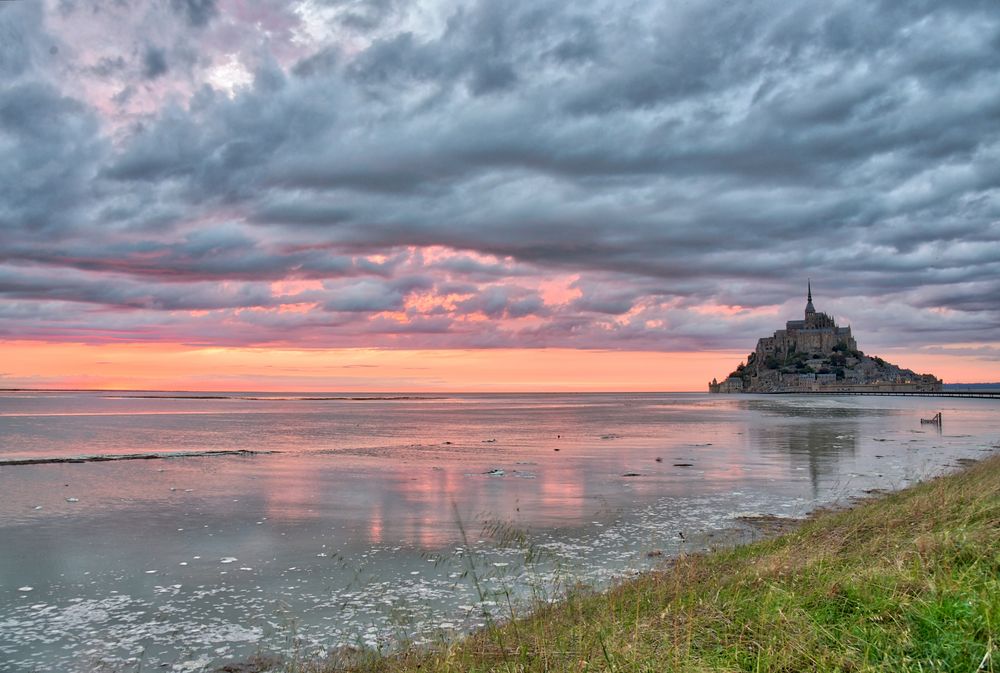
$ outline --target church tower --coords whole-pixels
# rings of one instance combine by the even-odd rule
[[[815,310],[812,302],[811,289],[811,278],[806,282],[808,283],[807,298],[807,303],[805,309],[805,314],[807,319],[810,314],[814,314]]]

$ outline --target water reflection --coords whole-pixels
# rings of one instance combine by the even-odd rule
[[[860,424],[856,420],[857,416],[846,414],[834,421],[827,417],[799,420],[785,424],[753,424],[750,429],[751,440],[759,446],[762,453],[787,455],[792,469],[805,467],[808,471],[813,495],[819,495],[822,482],[826,481],[838,474],[839,464],[844,458],[854,457],[857,453]]]
[[[377,602],[355,592],[360,575],[371,590],[449,611],[464,600],[449,569],[428,563],[428,556],[453,553],[463,524],[475,541],[483,521],[503,521],[540,537],[559,558],[597,582],[644,561],[649,548],[677,550],[679,530],[724,528],[738,510],[799,514],[846,492],[834,486],[848,478],[854,490],[889,486],[992,445],[999,424],[994,408],[975,401],[951,402],[945,416],[964,436],[921,431],[922,402],[689,395],[493,396],[430,402],[272,403],[288,413],[247,411],[248,402],[211,402],[211,415],[196,401],[114,401],[138,414],[130,424],[121,417],[77,416],[66,422],[39,424],[22,416],[0,417],[0,436],[24,439],[24,446],[61,455],[117,450],[167,451],[182,447],[280,448],[284,454],[0,468],[0,635],[0,656],[19,662],[12,670],[61,670],[84,632],[96,651],[123,641],[119,628],[144,630],[162,652],[149,650],[157,661],[175,661],[182,651],[210,652],[247,634],[237,629],[262,625],[279,609],[294,613],[302,631],[348,643],[353,628],[364,630],[382,618]],[[73,398],[73,412],[101,412],[105,402]],[[193,413],[170,417],[148,413],[173,403]],[[78,622],[45,621],[52,615],[77,615]],[[51,629],[74,628],[42,645]]]
[[[771,396],[764,398],[738,398],[733,401],[734,406],[757,413],[785,418],[813,418],[826,419],[849,418],[876,418],[900,414],[898,409],[857,403],[858,398],[814,397],[805,396]]]

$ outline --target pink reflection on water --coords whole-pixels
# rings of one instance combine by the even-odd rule
[[[354,544],[407,545],[431,551],[458,540],[460,521],[474,540],[484,520],[502,520],[523,528],[577,526],[656,498],[741,490],[744,484],[811,483],[814,492],[849,461],[852,465],[865,446],[859,438],[888,423],[909,423],[907,418],[853,408],[847,400],[820,414],[805,403],[709,400],[664,404],[586,397],[564,402],[559,397],[480,400],[343,404],[274,402],[265,407],[280,413],[246,413],[263,407],[248,401],[210,401],[218,418],[199,416],[197,422],[141,423],[117,426],[42,422],[8,426],[11,444],[20,446],[35,438],[47,445],[52,431],[68,450],[81,451],[77,439],[87,435],[92,452],[210,448],[271,448],[287,452],[246,458],[222,457],[51,467],[52,472],[11,467],[0,500],[0,512],[23,518],[95,512],[95,503],[107,511],[146,508],[155,514],[173,507],[179,516],[192,516],[194,507],[250,524],[267,516],[262,534],[274,526],[312,526]],[[139,417],[175,405],[195,414],[189,407],[210,403],[190,400],[127,401]],[[878,446],[877,453],[906,449],[910,433],[897,442]]]
[[[383,528],[382,512],[380,507],[376,506],[372,511],[368,528],[368,537],[369,543],[373,545],[382,543],[383,539]]]

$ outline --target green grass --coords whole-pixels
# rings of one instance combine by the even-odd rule
[[[453,643],[345,664],[332,662],[296,663],[296,670],[313,673],[349,670],[355,673],[417,672],[650,671],[955,671],[961,673],[1000,670],[1000,455],[955,473],[846,510],[819,514],[790,534],[739,548],[678,558],[670,567],[641,576],[602,593],[577,593],[557,604],[540,606],[528,616],[483,630]]]

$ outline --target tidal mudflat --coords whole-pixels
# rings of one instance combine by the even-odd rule
[[[661,555],[710,544],[751,514],[797,517],[818,506],[845,501],[873,490],[901,487],[997,449],[1000,425],[994,401],[923,398],[712,396],[702,394],[386,396],[204,395],[75,393],[4,393],[0,406],[0,669],[14,671],[88,671],[96,668],[197,670],[262,649],[316,653],[347,644],[386,648],[402,640],[434,640],[474,627],[490,612],[503,615],[506,598],[547,597],[564,581],[601,584],[657,563]],[[918,422],[939,410],[945,417],[941,432]]]

